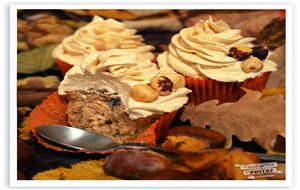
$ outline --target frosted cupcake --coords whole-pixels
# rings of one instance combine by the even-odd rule
[[[185,104],[188,100],[187,94],[192,91],[184,87],[185,85],[184,77],[168,68],[158,69],[156,65],[152,63],[148,56],[144,54],[139,54],[128,50],[112,49],[105,51],[99,52],[88,55],[80,65],[76,65],[66,73],[64,80],[60,84],[58,91],[60,95],[66,95],[69,101],[67,111],[68,119],[68,123],[73,127],[79,128],[96,133],[102,134],[110,137],[116,141],[121,143],[134,141],[136,137],[151,126],[156,125],[155,128],[161,129],[169,127],[177,110]],[[173,117],[169,117],[170,113]]]
[[[143,39],[141,35],[136,35],[137,31],[133,29],[126,28],[124,24],[113,19],[109,19],[105,20],[100,17],[95,16],[91,22],[83,27],[77,30],[73,35],[66,37],[58,47],[52,52],[52,56],[55,60],[62,72],[64,73],[68,70],[74,65],[79,65],[82,61],[84,56],[98,51],[102,51],[112,49],[126,49],[147,55],[151,58],[153,58],[153,54],[149,52],[154,49],[154,47],[143,43]]]
[[[168,52],[165,52],[158,56],[158,63],[160,68],[169,67],[185,76],[187,87],[193,91],[189,96],[191,102],[197,105],[205,101],[213,99],[219,99],[220,103],[235,101],[239,99],[243,94],[242,87],[254,90],[262,90],[265,86],[267,80],[271,72],[276,71],[277,66],[274,61],[278,58],[276,54],[263,47],[254,47],[251,43],[254,38],[240,36],[241,30],[237,29],[232,29],[222,20],[214,22],[211,17],[207,21],[201,20],[193,27],[182,29],[179,33],[172,37]]]

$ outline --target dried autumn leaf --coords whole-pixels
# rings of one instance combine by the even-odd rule
[[[31,133],[28,121],[29,115],[32,110],[31,108],[27,107],[19,107],[17,108],[18,122],[18,129],[17,127],[18,133],[18,140],[26,141],[30,141],[33,140],[33,137]]]
[[[88,14],[87,10],[79,9],[64,9],[63,11],[70,13],[71,13],[82,16],[87,16]]]
[[[230,179],[243,180],[248,178],[244,175],[242,171],[237,165],[251,164],[255,164],[260,162],[259,158],[255,155],[251,153],[245,152],[240,149],[234,149],[230,150],[224,149],[215,149],[213,150],[209,150],[203,151],[199,153],[188,154],[184,154],[180,155],[180,159],[182,159],[184,163],[188,166],[193,174],[195,179]]]
[[[60,167],[56,169],[48,170],[37,174],[31,179],[36,180],[118,180],[120,179],[112,176],[110,176],[105,174],[103,169],[104,161],[104,160],[100,159],[102,160],[94,160],[84,161],[73,165],[69,168]]]
[[[276,95],[277,94],[281,94],[284,98],[285,100],[285,88],[283,87],[277,87],[275,88],[264,89],[260,92],[261,94],[261,98],[268,96]],[[249,93],[253,91],[242,87],[243,90],[247,93]]]
[[[54,65],[54,61],[51,56],[52,51],[57,45],[58,44],[53,44],[51,45],[39,48],[26,52],[19,53],[17,56],[17,72],[20,73],[30,74],[33,73],[46,70],[50,68]]]
[[[58,43],[62,41],[66,36],[65,34],[49,34],[45,35],[41,36],[43,37],[34,38],[36,39],[28,40],[28,42],[29,44],[35,47],[42,47],[47,45],[50,44]]]
[[[92,10],[88,10],[88,15],[92,16],[96,15],[101,16],[108,18],[111,18],[125,20],[132,20],[137,18],[137,16],[125,10],[104,10],[94,9],[90,9]]]
[[[226,138],[226,143],[225,147],[230,148],[232,145],[232,136],[235,135],[242,141],[248,141],[255,140],[258,144],[267,149],[272,149],[278,134],[285,137],[285,102],[282,95],[267,96],[267,97],[261,99],[261,93],[255,91],[244,95],[239,101],[231,103],[226,103],[218,105],[218,100],[213,100],[205,102],[197,106],[190,104],[185,107],[185,110],[181,117],[183,121],[189,120],[193,126],[204,127],[208,124],[211,129],[222,133]]]
[[[31,133],[28,122],[28,116],[26,119],[25,117],[20,127],[18,127],[18,140],[27,141],[31,140],[32,139],[32,135],[29,134]]]
[[[285,82],[286,74],[285,62],[286,58],[285,51],[286,50],[285,45],[284,45],[275,49],[274,51],[278,56],[278,61],[276,61],[277,67],[277,71],[271,73],[271,74],[267,82],[266,87],[267,88],[271,88],[280,86],[281,87],[287,86],[286,85],[286,80]]]
[[[187,136],[168,136],[166,141],[162,145],[165,149],[170,150],[186,153],[190,152],[199,152],[204,149],[208,147],[209,147],[209,142],[204,140],[194,138]]]

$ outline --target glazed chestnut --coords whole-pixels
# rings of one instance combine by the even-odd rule
[[[17,180],[27,180],[27,178],[22,172],[18,171],[17,172]]]
[[[266,58],[268,55],[268,49],[264,47],[260,46],[258,47],[252,47],[253,53],[252,51],[252,56],[259,58],[261,60],[267,59]]]
[[[151,153],[146,151],[132,149],[130,150],[120,150],[108,156],[105,161],[104,168],[105,173],[110,175],[124,179],[141,179],[147,176],[167,169],[170,164],[169,160],[163,156],[155,153]]]
[[[228,51],[230,52],[228,56],[232,57],[238,60],[238,61],[242,61],[248,59],[251,55],[253,50],[249,47],[244,45],[241,45],[233,47]]]
[[[27,169],[32,166],[32,165],[35,160],[35,156],[36,156],[35,152],[30,146],[25,143],[21,142],[18,142],[17,145],[17,166],[18,170],[22,172],[26,170]]]

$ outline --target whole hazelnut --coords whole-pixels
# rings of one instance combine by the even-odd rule
[[[145,84],[138,84],[133,86],[130,92],[130,96],[135,100],[139,102],[142,102],[147,103],[152,102],[158,99],[159,96],[157,91],[156,91],[149,86]]]
[[[260,60],[264,60],[268,55],[268,49],[264,47],[260,46],[258,47],[253,47],[252,50],[253,50],[252,55],[255,57],[259,58]]]
[[[164,76],[171,80],[173,84],[173,88],[176,89],[178,89],[184,87],[186,85],[184,76],[176,73],[171,73],[169,74],[165,74]]]
[[[238,60],[238,61],[242,61],[248,59],[250,57],[252,53],[252,49],[250,47],[243,45],[237,45],[239,46],[232,47],[229,52],[229,56],[234,58]]]
[[[172,92],[173,88],[173,84],[171,80],[169,78],[162,76],[158,76],[160,77],[155,77],[150,80],[150,85],[153,89],[157,91],[159,95],[164,96],[168,95]]]
[[[258,72],[263,69],[264,65],[264,63],[259,59],[255,57],[252,57],[248,59],[241,63],[241,67],[244,72],[247,73],[254,72]]]

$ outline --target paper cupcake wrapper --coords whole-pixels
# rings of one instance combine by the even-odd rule
[[[62,61],[59,59],[55,59],[54,58],[55,62],[59,68],[63,76],[65,75],[67,71],[71,69],[73,66],[73,65],[67,63]]]
[[[266,83],[271,73],[269,72],[255,78],[248,79],[243,82],[221,82],[214,80],[206,78],[204,79],[188,77],[185,77],[186,81],[186,86],[194,92],[189,94],[189,101],[197,105],[209,100],[218,99],[220,103],[229,102],[233,102],[239,100],[245,93],[241,87],[246,88],[251,90],[260,91],[265,88]]]
[[[172,122],[174,119],[177,112],[177,110],[170,113],[167,113],[162,116],[152,124],[151,125],[148,129],[142,132],[133,142],[150,144],[155,144],[158,139],[166,135],[168,130],[172,123]]]
[[[68,125],[66,112],[68,104],[68,99],[64,96],[59,96],[58,92],[54,92],[45,100],[32,111],[29,117],[29,126],[35,137],[37,138],[38,142],[48,148],[53,149],[58,151],[73,152],[81,152],[90,153],[92,152],[80,151],[74,151],[50,144],[40,137],[35,130],[35,128],[41,125],[51,124],[62,125]],[[177,112],[178,111],[172,111],[174,112],[164,114],[157,120],[146,130],[141,133],[133,142],[144,143],[155,144],[156,140],[166,133],[172,122]]]

